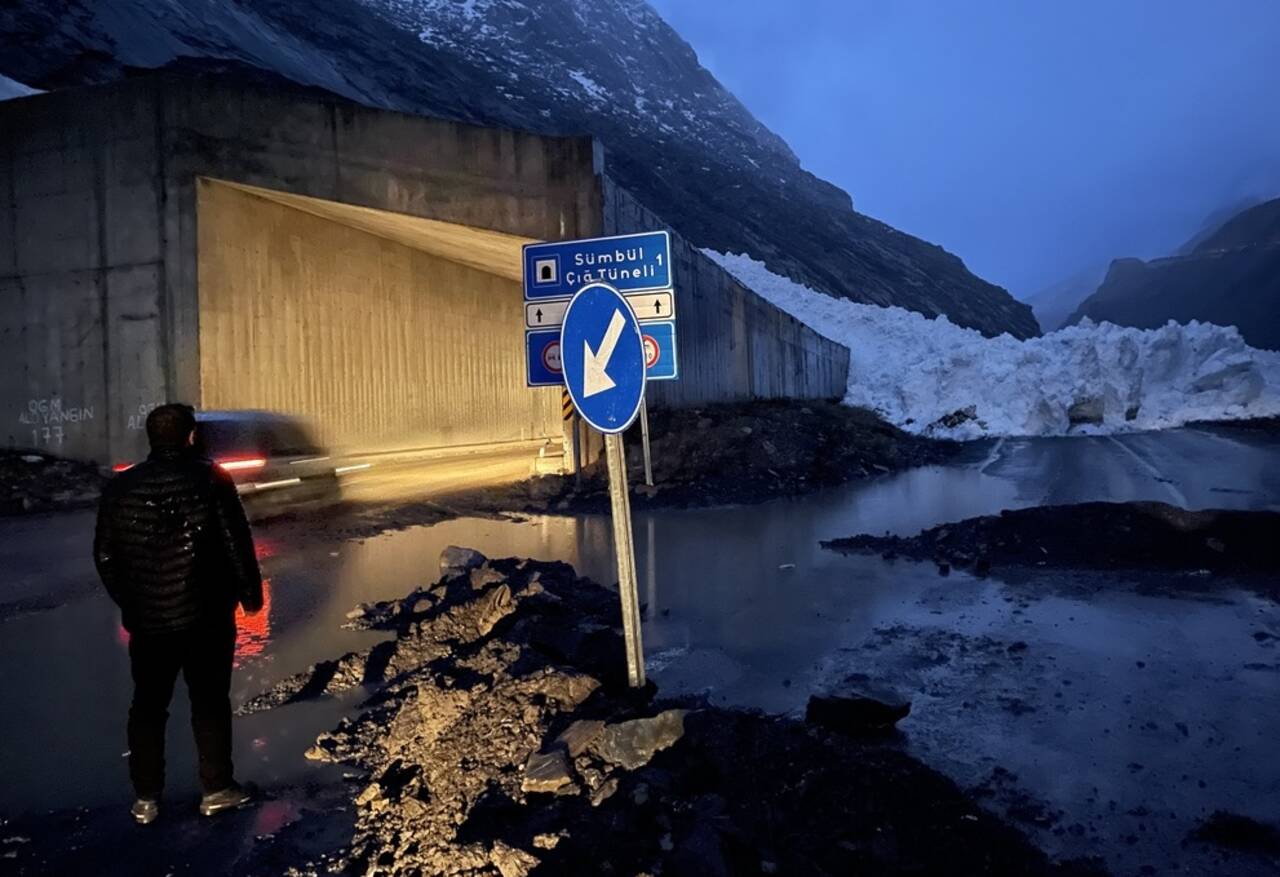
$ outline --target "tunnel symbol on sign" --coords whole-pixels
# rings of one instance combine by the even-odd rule
[[[534,260],[534,282],[539,285],[546,284],[554,284],[559,282],[559,266],[557,258],[545,258]]]
[[[547,370],[553,373],[558,374],[562,373],[562,369],[561,346],[558,340],[549,341],[543,349],[541,357],[542,363]]]
[[[646,368],[651,368],[659,362],[661,353],[660,347],[656,339],[649,335],[644,335],[643,340]]]

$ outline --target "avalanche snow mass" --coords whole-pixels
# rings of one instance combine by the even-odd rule
[[[703,250],[743,284],[825,336],[850,348],[850,366],[845,403],[870,408],[908,431],[962,440],[986,436],[1040,436],[1082,432],[1116,432],[1167,428],[1198,420],[1229,420],[1280,415],[1280,353],[1248,347],[1236,328],[1193,322],[1143,330],[1087,321],[1040,337],[1020,340],[1006,334],[992,339],[940,317],[932,319],[898,307],[881,307],[835,298],[778,275],[750,257]]]

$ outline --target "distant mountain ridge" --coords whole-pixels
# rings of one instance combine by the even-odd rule
[[[1228,220],[1249,209],[1262,203],[1264,199],[1257,197],[1247,197],[1227,206],[1214,211],[1205,219],[1200,230],[1175,251],[1172,255],[1182,256],[1192,254],[1205,241],[1217,232]]]
[[[1023,299],[1031,307],[1043,331],[1052,332],[1066,324],[1073,313],[1083,301],[1095,292],[1107,273],[1108,265],[1102,262],[1079,271],[1069,277],[1043,288]]]
[[[1193,253],[1206,254],[1248,247],[1280,244],[1280,197],[1245,209],[1225,222],[1196,246]]]
[[[1114,260],[1098,290],[1079,306],[1068,322],[1075,323],[1085,318],[1141,328],[1155,328],[1171,320],[1184,323],[1194,320],[1237,327],[1250,346],[1280,350],[1280,197],[1243,210],[1200,239],[1189,253],[1146,262],[1133,258]]]
[[[805,171],[785,142],[761,123],[699,63],[693,49],[643,0],[280,0],[10,0],[0,4],[0,73],[41,89],[113,80],[156,67],[210,71],[262,70],[372,106],[547,134],[594,134],[606,145],[610,175],[697,246],[722,252],[749,253],[778,272],[825,292],[872,304],[900,306],[996,335],[1032,336],[1040,331],[1029,307],[968,271],[960,259],[942,249],[854,211],[849,194]]]

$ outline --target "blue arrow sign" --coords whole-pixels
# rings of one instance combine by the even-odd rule
[[[666,231],[601,238],[525,245],[523,249],[524,292],[526,300],[548,298],[567,298],[590,283],[604,283],[622,292],[671,288],[670,236]]]
[[[606,434],[621,433],[631,425],[638,413],[644,396],[646,378],[645,351],[640,326],[626,300],[617,289],[600,282],[583,287],[572,299],[565,314],[561,332],[560,356],[565,383],[579,413],[590,426]]]

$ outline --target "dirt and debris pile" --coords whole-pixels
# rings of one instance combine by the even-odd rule
[[[1026,508],[942,525],[909,537],[861,535],[823,542],[825,548],[854,553],[877,553],[885,556],[937,561],[941,570],[953,566],[983,573],[995,567],[1043,567],[1110,570],[1121,569],[1256,574],[1280,572],[1280,513],[1267,511],[1216,510],[1192,511],[1157,502],[1097,503]]]
[[[87,506],[96,502],[106,478],[95,465],[68,460],[35,451],[1,450],[0,455],[0,516]]]
[[[707,495],[723,501],[745,501],[764,495],[791,493],[951,459],[958,452],[958,444],[922,439],[900,430],[871,411],[831,402],[778,400],[740,404],[726,404],[699,410],[654,410],[651,421],[654,480],[656,492],[686,492],[691,503]],[[629,461],[636,476],[643,474],[639,434],[629,436]]]
[[[486,559],[472,552],[449,550],[440,581],[401,600],[361,607],[350,620],[353,625],[394,631],[394,639],[286,681],[248,706],[250,711],[364,683],[373,689],[363,711],[319,738],[307,757],[360,769],[354,790],[355,826],[349,845],[292,873],[525,875],[530,874],[736,874],[905,873],[1036,874],[1096,873],[1085,866],[1053,865],[1018,832],[981,810],[950,781],[900,751],[791,719],[714,708],[701,701],[659,702],[652,687],[637,692],[626,687],[616,596],[560,564]]]
[[[626,434],[627,457],[634,507],[676,507],[755,502],[953,459],[962,449],[958,443],[926,439],[900,430],[871,411],[826,401],[760,400],[751,402],[719,404],[698,409],[656,409],[651,412],[651,445],[654,487],[644,486],[641,431],[637,425]],[[581,486],[571,477],[551,476],[536,478],[513,487],[467,496],[462,503],[500,510],[552,511],[582,511],[608,508],[607,485],[602,459],[585,471]]]

